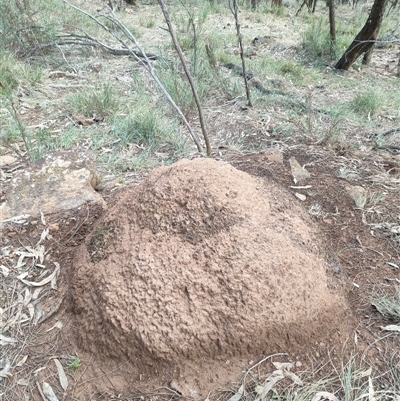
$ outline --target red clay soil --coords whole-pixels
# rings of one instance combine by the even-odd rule
[[[289,200],[285,191],[272,182],[255,178],[227,164],[210,159],[196,159],[191,161],[183,160],[170,167],[159,168],[137,186],[126,193],[98,223],[76,254],[71,288],[79,343],[82,348],[104,358],[123,358],[140,365],[150,361],[166,366],[191,361],[243,355],[295,350],[324,339],[348,335],[348,329],[342,324],[348,311],[344,298],[332,289],[317,237],[318,232],[305,211]]]

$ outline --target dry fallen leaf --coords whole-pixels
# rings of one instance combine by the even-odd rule
[[[23,305],[26,306],[30,303],[32,296],[32,295],[29,289],[27,288],[25,288],[25,293],[24,298]]]
[[[1,334],[0,335],[0,344],[1,346],[10,344],[11,343],[16,343],[17,341],[17,340],[10,337],[7,337]]]
[[[11,366],[8,360],[6,360],[4,366],[3,364],[3,368],[0,371],[0,378],[7,378],[12,376],[12,373],[11,375],[10,370]]]
[[[51,274],[40,282],[34,282],[26,280],[20,276],[23,276],[21,275],[17,277],[25,284],[29,286],[34,286],[38,287],[43,286],[48,283],[52,281],[56,276],[60,268],[60,266],[59,264],[55,262],[56,267],[52,274]]]
[[[242,397],[244,393],[244,390],[243,385],[242,385],[235,394],[231,397],[230,397],[228,401],[239,401]]]
[[[369,389],[368,400],[371,401],[376,401],[374,387],[373,389],[373,385],[371,377],[369,377]]]
[[[46,221],[43,213],[40,209],[41,221],[44,226],[46,226]]]
[[[10,271],[6,266],[2,265],[0,265],[0,271],[3,275],[4,277],[8,277]]]
[[[47,382],[43,382],[43,393],[49,401],[59,401],[52,388]]]
[[[63,327],[63,323],[60,321],[58,321],[55,325],[45,331],[48,332],[56,328],[59,329],[61,329]]]
[[[42,288],[38,288],[36,289],[35,289],[32,296],[32,300],[36,300],[40,294],[40,293],[42,290]]]
[[[58,372],[60,383],[64,391],[66,391],[68,387],[68,380],[64,370],[59,360],[58,359],[54,359]]]
[[[36,326],[41,318],[42,318],[43,314],[44,314],[42,309],[38,306],[35,309],[36,314],[35,318],[33,322],[34,325]]]
[[[47,237],[49,233],[49,229],[47,226],[43,231],[41,235],[41,237],[39,241],[36,245],[36,247],[42,243]]]
[[[15,366],[20,367],[22,367],[25,363],[28,357],[28,355],[24,355],[26,356],[22,357],[20,361],[19,360]]]
[[[385,326],[380,326],[381,329],[387,331],[393,331],[400,332],[400,326],[398,325],[389,325]]]
[[[262,386],[257,386],[257,392],[261,392],[261,394],[254,400],[257,401],[264,401],[268,394],[271,389],[275,386],[277,382],[285,378],[285,377],[282,370],[275,370],[264,383],[264,385]]]

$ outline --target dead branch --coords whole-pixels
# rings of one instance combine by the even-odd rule
[[[400,127],[396,128],[395,128],[385,131],[384,132],[375,134],[377,136],[382,136],[391,135],[389,134],[400,132]]]
[[[238,5],[237,0],[232,0],[233,4],[232,5],[230,0],[229,5],[232,13],[235,19],[235,23],[236,27],[237,35],[239,46],[240,54],[242,65],[243,77],[245,86],[247,101],[247,106],[252,107],[250,92],[247,76],[246,72],[246,68],[244,54],[242,39],[242,36],[240,30],[240,25],[238,15]]]
[[[202,109],[192,76],[187,66],[184,56],[177,39],[174,31],[172,25],[169,15],[163,0],[157,0],[164,15],[164,18],[167,24],[169,32],[175,48],[180,60],[189,83],[198,111],[199,119],[204,140],[206,144],[207,155],[211,157],[211,147],[207,132],[205,126]]]
[[[169,94],[155,73],[149,58],[139,44],[134,36],[122,22],[116,17],[111,8],[109,8],[109,15],[100,15],[114,24],[114,26],[118,27],[128,40],[132,42],[141,55],[141,58],[133,51],[129,47],[124,40],[123,40],[97,18],[85,11],[65,0],[61,0],[66,4],[72,8],[82,13],[91,19],[100,26],[118,41],[133,57],[137,61],[139,65],[145,69],[156,83],[173,108],[179,116],[188,130],[191,137],[195,143],[199,152],[201,152],[202,148],[188,121],[180,109]]]
[[[86,34],[82,35],[72,34],[64,34],[60,35],[57,35],[57,41],[52,42],[29,48],[26,55],[31,55],[40,50],[57,46],[73,45],[82,46],[86,46],[100,49],[101,50],[112,55],[119,56],[131,56],[133,51],[137,57],[144,58],[142,53],[134,49],[116,48],[109,46],[90,36]],[[147,56],[149,60],[156,60],[158,57],[154,54],[149,54],[148,52]]]

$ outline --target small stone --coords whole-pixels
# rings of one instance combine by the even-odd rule
[[[295,193],[295,195],[299,200],[304,201],[306,200],[306,196],[302,194],[298,193]]]
[[[292,156],[289,160],[290,168],[291,166],[291,171],[293,178],[295,184],[296,184],[301,181],[307,179],[311,177],[311,175],[305,168],[301,166],[297,160],[293,157]]]
[[[59,224],[57,223],[52,223],[54,224],[50,224],[49,227],[49,231],[51,232],[58,231],[59,229]]]
[[[360,186],[354,186],[348,185],[344,187],[346,188],[346,190],[355,203],[356,207],[361,208],[365,206],[367,199],[367,190]]]
[[[18,159],[10,155],[7,154],[5,155],[0,156],[0,167],[5,167],[5,166],[13,164],[17,162],[18,160]]]

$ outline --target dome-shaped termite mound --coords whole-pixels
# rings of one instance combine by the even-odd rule
[[[127,356],[131,361],[144,356],[166,361],[207,357],[241,355],[251,352],[285,350],[329,336],[331,330],[343,317],[343,299],[329,290],[325,264],[317,245],[315,227],[291,195],[276,185],[253,177],[226,164],[209,159],[197,159],[192,161],[184,160],[173,165],[155,170],[137,186],[129,190],[100,221],[76,255],[72,281],[74,307],[79,329],[80,343],[85,349],[111,357]]]

